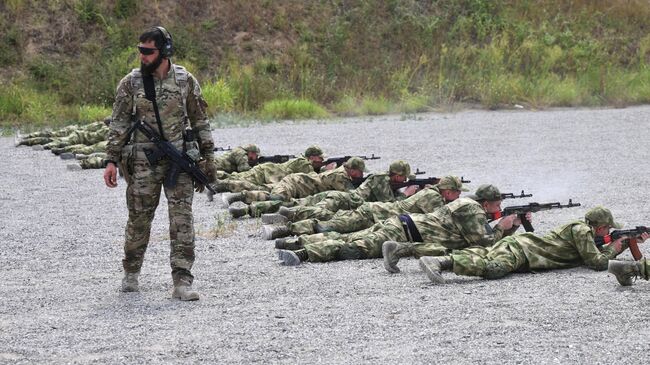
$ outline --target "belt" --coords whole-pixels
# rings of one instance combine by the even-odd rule
[[[415,224],[409,215],[404,214],[399,216],[399,220],[400,220],[405,233],[410,242],[424,242]]]

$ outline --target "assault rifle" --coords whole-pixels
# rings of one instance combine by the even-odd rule
[[[426,173],[425,171],[418,170],[420,169],[418,167],[415,172],[412,173],[415,175],[422,175]]]
[[[407,181],[400,183],[391,183],[391,187],[396,190],[406,187],[416,185],[421,189],[422,189],[428,185],[433,185],[437,184],[441,179],[437,177],[428,177],[426,178],[421,178],[411,179]],[[470,183],[472,182],[461,177],[461,183]]]
[[[217,193],[211,186],[208,178],[198,167],[195,160],[189,156],[186,152],[180,152],[170,142],[165,140],[148,125],[142,121],[137,121],[130,129],[127,134],[130,135],[136,129],[140,132],[155,145],[155,149],[144,148],[145,155],[151,165],[154,166],[164,158],[168,158],[170,162],[170,166],[168,170],[163,183],[165,187],[171,188],[175,187],[180,173],[183,172],[187,173],[193,180],[198,182],[207,188],[211,192],[215,194]]]
[[[559,202],[547,203],[538,203],[534,202],[526,205],[514,206],[506,207],[501,211],[493,214],[489,217],[491,221],[514,214],[517,214],[526,232],[534,232],[531,222],[526,219],[525,215],[529,212],[535,212],[554,209],[577,207],[582,205],[579,203],[573,203],[570,198],[568,204],[563,205]]]
[[[263,156],[259,156],[257,160],[258,165],[259,164],[264,163],[283,163],[288,161],[296,157],[295,155],[281,155],[277,154],[279,155]]]
[[[646,232],[650,233],[650,227],[642,226],[638,226],[634,229],[620,230],[614,230],[608,235],[600,237],[599,236],[595,237],[595,241],[596,245],[599,249],[605,244],[607,244],[625,236],[628,236],[629,248],[635,260],[640,260],[643,256],[640,251],[638,245],[637,241],[637,237]]]
[[[502,200],[506,199],[519,198],[525,198],[534,196],[531,194],[525,194],[524,190],[523,189],[519,195],[515,195],[512,193],[501,193],[501,198]]]
[[[232,151],[232,150],[231,146],[226,147],[228,148],[222,147],[214,147],[213,151],[217,152],[222,151]]]
[[[376,156],[373,153],[370,157],[366,156],[349,156],[351,155],[340,157],[333,157],[326,159],[323,163],[323,165],[327,165],[331,163],[336,163],[336,166],[339,167],[348,160],[353,157],[357,157],[362,159],[363,160],[373,160],[380,159],[380,157]]]

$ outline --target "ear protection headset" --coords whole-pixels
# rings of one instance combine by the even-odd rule
[[[164,45],[163,43],[161,50],[160,48],[161,55],[162,57],[169,58],[173,55],[173,46],[172,37],[170,33],[164,28],[160,26],[153,27],[158,30],[163,36],[164,40]]]

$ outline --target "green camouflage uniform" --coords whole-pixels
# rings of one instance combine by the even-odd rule
[[[279,183],[285,177],[291,174],[298,173],[307,173],[314,172],[314,168],[306,157],[298,157],[283,163],[278,164],[274,163],[264,163],[255,166],[248,171],[230,174],[228,178],[220,181],[227,185],[228,191],[235,192],[240,192],[246,190],[257,190],[270,191],[272,187],[268,185]]]
[[[499,226],[488,230],[488,224],[486,212],[478,202],[468,198],[460,198],[455,201],[441,207],[433,213],[409,215],[413,221],[423,241],[414,243],[414,255],[419,256],[436,256],[443,255],[451,249],[459,249],[476,245],[489,247],[504,236],[504,230]],[[338,239],[332,239],[325,235],[322,242],[314,242],[310,236],[300,236],[299,241],[303,244],[308,256],[308,261],[319,262],[336,260],[378,258],[382,257],[382,244],[386,241],[408,242],[413,240],[406,233],[400,219],[396,216],[376,224],[364,230],[350,234],[343,235]]]
[[[480,276],[490,279],[500,278],[512,272],[571,268],[583,265],[595,270],[607,270],[609,259],[615,258],[618,254],[613,246],[604,246],[600,252],[594,242],[594,229],[583,221],[577,221],[558,227],[542,238],[531,233],[525,233],[503,238],[490,248],[478,247],[472,247],[458,251],[452,252],[453,270],[457,275]]]
[[[445,204],[445,199],[441,196],[438,188],[434,186],[426,188],[403,200],[399,200],[394,202],[366,202],[354,210],[341,210],[331,215],[330,219],[317,219],[322,226],[337,232],[344,233],[354,232],[370,227],[376,223],[383,221],[391,217],[403,214],[420,214],[431,213],[438,208]],[[297,235],[313,233],[313,228],[317,220],[305,220],[289,224],[291,234]]]
[[[252,203],[250,209],[254,216],[259,216],[264,213],[269,213],[276,212],[280,206],[284,206],[295,207],[293,220],[296,222],[309,219],[326,220],[332,217],[336,211],[345,209],[346,210],[354,209],[358,207],[366,201],[391,201],[402,198],[404,194],[399,194],[395,195],[390,185],[390,179],[387,173],[371,175],[358,187],[350,192],[338,191],[328,191],[316,194],[306,198],[298,199],[293,199],[288,202],[276,201],[264,201]],[[314,224],[310,221],[301,224],[308,225]]]
[[[77,144],[92,145],[100,142],[106,140],[109,129],[103,121],[92,123],[71,133],[68,136],[54,139],[43,146],[47,149],[54,148],[59,148]]]
[[[20,137],[20,140],[17,144],[17,146],[23,145],[32,146],[32,145],[45,144],[50,142],[56,137],[65,137],[69,135],[76,130],[81,127],[77,125],[71,125],[60,129],[52,131],[53,130],[47,130],[37,131]]]
[[[169,188],[161,186],[170,164],[167,159],[154,166],[150,166],[143,149],[154,147],[138,130],[128,137],[127,131],[135,120],[143,120],[157,132],[158,127],[151,102],[146,99],[140,70],[135,69],[121,80],[117,89],[108,139],[107,160],[118,162],[127,183],[126,196],[129,216],[125,232],[125,238],[123,266],[126,273],[135,273],[140,271],[150,236],[151,223],[158,205],[162,187],[167,198],[170,227],[170,263],[175,286],[182,279],[191,285],[193,277],[190,271],[195,258],[192,208],[193,192],[193,182],[187,173],[180,173],[175,187]],[[170,70],[163,80],[154,79],[157,101],[164,137],[180,150],[198,151],[205,159],[212,160],[214,145],[206,113],[207,105],[202,96],[198,81],[181,66],[171,65]],[[188,125],[192,128],[196,142],[183,142],[183,132]]]
[[[247,151],[241,147],[237,147],[230,151],[225,153],[221,155],[215,157],[214,162],[215,160],[216,170],[225,172],[229,174],[235,172],[242,172],[247,171],[251,169],[248,158]]]
[[[84,169],[99,169],[105,167],[105,161],[107,157],[107,153],[97,152],[91,154],[87,157],[83,159],[79,160],[79,165]]]
[[[335,169],[318,174],[314,172],[308,173],[298,173],[289,175],[284,178],[278,183],[274,184],[270,192],[262,191],[243,191],[244,197],[244,201],[248,204],[257,201],[269,200],[273,194],[285,201],[289,201],[292,198],[303,198],[323,191],[332,190],[344,191],[353,189],[352,181],[346,171],[344,165]]]
[[[108,141],[102,141],[92,145],[77,144],[63,147],[61,152],[67,152],[72,153],[76,155],[77,154],[89,155],[94,153],[105,152]]]

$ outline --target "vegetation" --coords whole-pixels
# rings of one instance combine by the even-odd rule
[[[149,3],[132,0],[8,0],[0,3],[0,60],[5,67],[0,76],[4,86],[0,91],[0,126],[58,124],[100,117],[111,105],[116,84],[138,61],[134,48],[138,33],[154,23],[162,24],[173,33],[176,52],[174,61],[185,66],[201,80],[211,116],[224,112],[268,119],[287,118],[320,118],[330,115],[347,115],[420,112],[458,103],[474,103],[490,109],[522,104],[534,108],[558,106],[625,105],[650,102],[650,72],[648,68],[650,40],[644,27],[650,13],[650,3],[642,0],[615,1],[573,0],[408,0],[306,1],[295,0],[242,2],[233,0],[175,2],[166,0]]]

